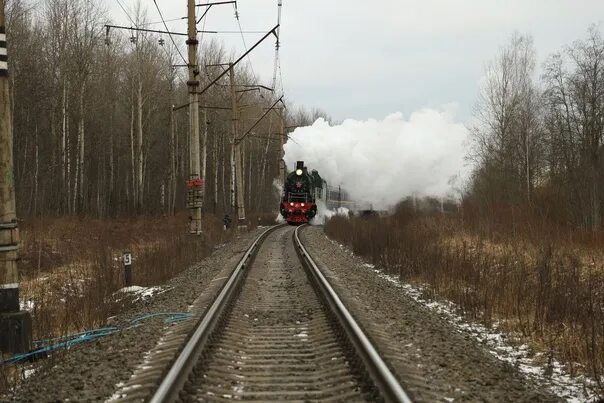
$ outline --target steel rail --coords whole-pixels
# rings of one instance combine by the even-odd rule
[[[243,278],[244,268],[252,263],[261,244],[271,231],[283,225],[278,225],[265,230],[253,243],[248,249],[221,290],[218,296],[201,319],[190,338],[155,392],[150,401],[154,403],[173,402],[179,399],[179,394],[203,351],[205,346],[222,314],[235,295],[237,287]]]
[[[411,399],[409,397],[385,363],[375,348],[369,340],[329,283],[303,245],[299,237],[299,230],[304,226],[296,228],[293,235],[295,245],[301,259],[307,268],[317,286],[318,290],[322,295],[341,325],[350,341],[363,362],[370,376],[386,401],[410,403]]]

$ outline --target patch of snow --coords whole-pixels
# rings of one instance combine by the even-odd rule
[[[124,287],[118,290],[117,292],[125,293],[129,293],[131,292],[135,293],[140,292],[143,290],[145,290],[145,287],[137,286],[130,286],[128,287]]]
[[[135,301],[141,300],[145,300],[159,294],[163,293],[172,289],[173,288],[164,289],[158,286],[152,287],[131,286],[127,287],[124,287],[116,291],[114,294],[131,294],[137,297],[136,298]]]
[[[23,300],[21,301],[20,302],[20,310],[30,311],[30,312],[34,310],[35,306],[35,302],[32,300]]]

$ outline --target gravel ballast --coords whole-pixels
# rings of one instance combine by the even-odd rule
[[[57,352],[47,359],[35,365],[33,373],[19,386],[12,396],[0,397],[1,401],[34,402],[79,401],[105,401],[120,387],[116,386],[127,382],[136,368],[141,364],[147,352],[153,349],[170,325],[165,323],[163,317],[157,317],[146,321],[141,325],[92,342],[74,346],[68,351]],[[245,233],[219,248],[209,257],[182,272],[162,286],[160,291],[154,295],[146,298],[141,298],[129,309],[109,321],[114,326],[127,323],[133,318],[160,312],[187,312],[193,303],[207,290],[218,288],[209,286],[214,282],[224,281],[225,276],[233,269],[253,240],[264,229],[258,229],[249,233]],[[32,367],[25,364],[23,368],[31,371]]]
[[[410,395],[416,401],[558,401],[562,400],[543,390],[524,377],[512,366],[495,358],[471,337],[458,331],[443,318],[406,295],[392,283],[367,268],[363,261],[327,238],[321,227],[307,227],[302,229],[302,241],[340,297],[371,339]]]
[[[369,269],[363,261],[327,238],[320,227],[304,227],[302,231],[302,241],[332,285],[415,401],[562,401],[527,379],[512,366],[495,358],[469,335],[459,331],[440,316],[404,293],[391,282]],[[36,402],[79,401],[100,401],[123,396],[135,373],[145,367],[146,359],[166,334],[188,322],[172,325],[165,324],[162,317],[147,320],[143,325],[57,353],[33,366],[24,364],[23,369],[37,368],[19,387],[13,396],[0,397],[1,401]],[[164,285],[158,294],[140,300],[129,309],[110,321],[113,326],[125,325],[133,318],[160,312],[178,312],[197,311],[209,301],[254,239],[263,229],[245,234],[217,250],[208,258],[181,273]]]

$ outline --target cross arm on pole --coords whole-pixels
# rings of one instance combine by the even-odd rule
[[[200,92],[201,95],[205,92],[221,78],[226,74],[239,62],[253,50],[262,42],[268,37],[272,34],[277,35],[276,31],[280,25],[276,25],[275,27],[268,32],[248,50],[235,61],[228,66],[230,67],[227,68],[213,80],[202,90]]]
[[[261,88],[271,92],[275,91],[274,90],[274,89],[263,85],[257,84],[253,85],[243,85],[243,87],[248,88]]]
[[[220,2],[216,2],[201,4],[197,4],[196,7],[207,7],[203,14],[201,16],[196,22],[198,25],[201,21],[206,15],[212,7],[212,6],[217,5],[232,4],[236,4],[236,1],[222,1]],[[218,32],[212,31],[202,31],[205,32],[212,33],[216,33]]]
[[[123,29],[127,30],[138,31],[146,32],[159,33],[169,34],[172,35],[187,36],[187,34],[185,33],[173,32],[169,31],[157,30],[148,29],[133,27],[119,26],[115,25],[105,24],[104,26],[107,28]]]
[[[208,7],[208,8],[214,5],[231,4],[236,4],[236,1],[218,1],[220,2],[216,2],[197,4],[196,7]]]

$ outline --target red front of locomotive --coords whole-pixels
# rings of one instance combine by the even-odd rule
[[[306,202],[290,201],[292,202],[283,201],[281,205],[281,213],[289,224],[296,225],[308,223],[310,219],[315,215],[316,207],[315,203],[311,202]]]

